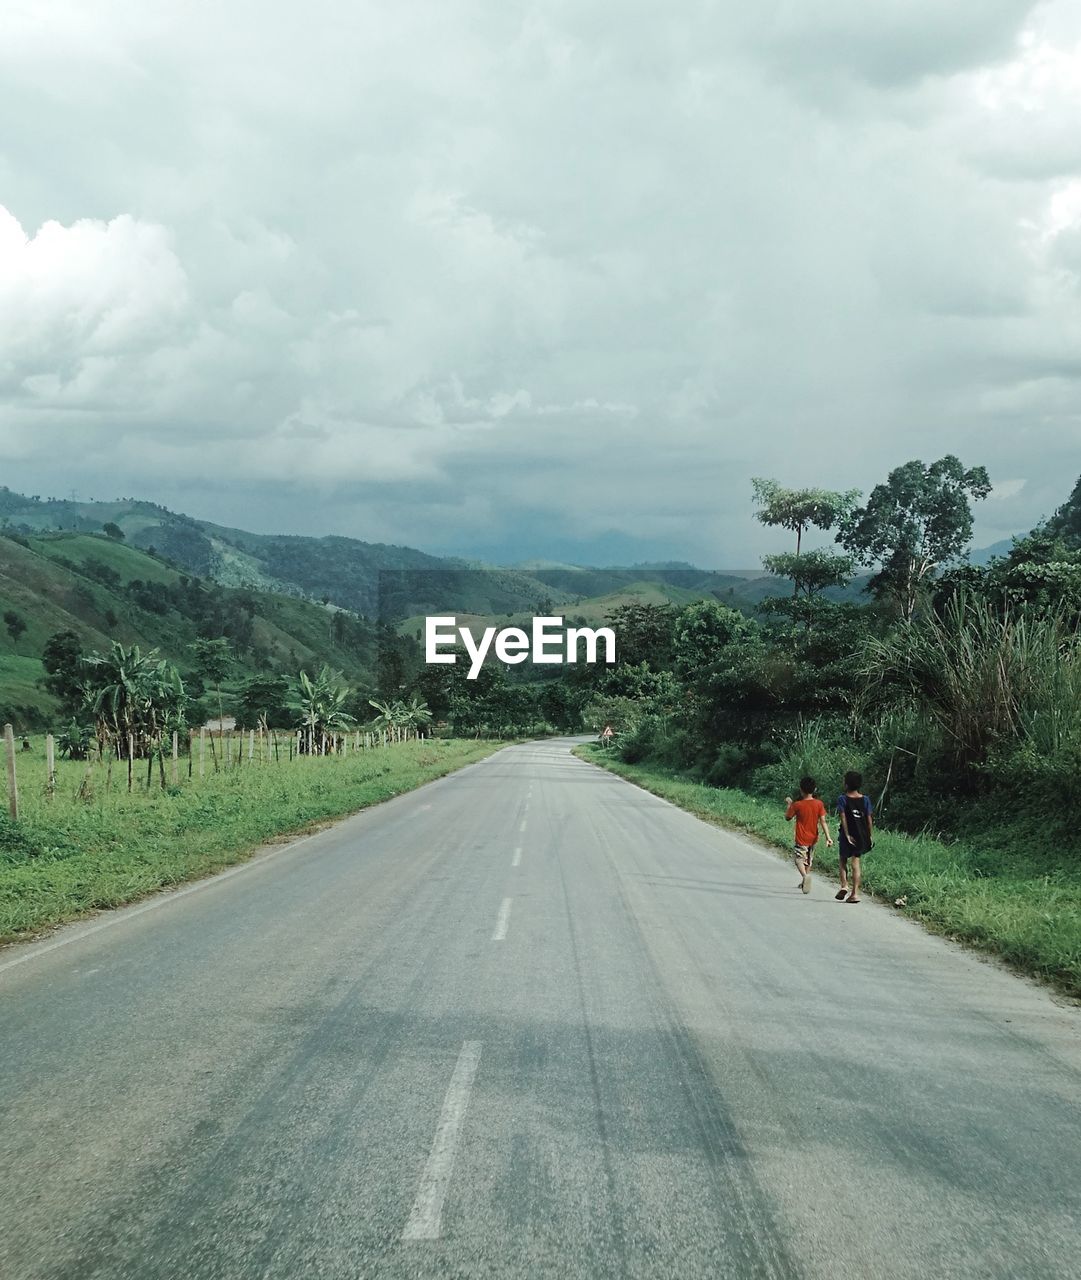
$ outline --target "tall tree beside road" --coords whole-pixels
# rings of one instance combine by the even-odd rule
[[[823,489],[788,489],[771,479],[753,478],[754,503],[760,508],[755,512],[756,519],[768,526],[788,529],[796,535],[795,556],[801,555],[803,534],[811,528],[827,530],[842,521],[853,508],[859,496],[858,490],[840,492]]]
[[[985,499],[992,489],[986,468],[979,466],[966,470],[955,455],[948,455],[928,466],[916,459],[892,470],[886,482],[875,487],[866,505],[854,510],[842,520],[838,541],[861,563],[878,569],[868,587],[877,598],[894,603],[905,622],[910,622],[937,569],[959,562],[971,538],[973,525],[971,501]]]
[[[845,520],[854,507],[859,495],[857,490],[841,492],[822,489],[788,489],[771,479],[753,478],[752,483],[757,520],[768,526],[784,528],[796,534],[795,552],[765,556],[762,563],[768,572],[792,580],[794,596],[813,597],[827,587],[843,585],[852,575],[854,566],[851,557],[822,551],[802,552],[803,534],[810,529],[829,530]]]
[[[852,576],[855,567],[853,557],[846,555],[839,555],[820,550],[811,550],[798,555],[783,553],[763,557],[763,566],[772,574],[789,579],[793,584],[793,595],[811,599],[827,588],[844,586]]]

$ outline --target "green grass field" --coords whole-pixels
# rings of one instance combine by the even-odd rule
[[[66,560],[80,567],[91,561],[97,561],[114,570],[124,584],[136,579],[171,584],[176,583],[180,576],[176,570],[123,543],[115,542],[103,536],[87,534],[61,534],[31,541],[31,548],[41,556],[54,561]]]
[[[137,789],[129,796],[123,766],[115,766],[109,789],[101,766],[92,770],[89,799],[77,798],[87,767],[77,762],[59,762],[56,794],[47,796],[43,741],[39,738],[17,758],[21,811],[18,823],[0,816],[0,941],[9,941],[96,910],[131,902],[158,889],[202,876],[249,857],[259,846],[282,836],[293,835],[398,795],[488,755],[504,744],[495,742],[429,739],[328,758],[309,757],[248,765],[214,774],[208,758],[206,778],[188,780],[185,759],[180,786],[144,791],[146,764],[137,762]]]
[[[990,857],[987,848],[877,830],[874,851],[863,859],[864,889],[889,903],[904,898],[903,912],[932,930],[998,956],[1023,973],[1048,981],[1074,998],[1081,998],[1081,870],[1068,856],[1049,851],[1038,860],[1029,852],[1010,853],[1000,850]],[[630,765],[595,745],[578,748],[577,754],[717,825],[742,831],[787,854],[793,839],[781,805],[732,789],[721,789],[685,780],[676,771],[649,763]],[[834,852],[820,847],[815,871],[837,877]]]

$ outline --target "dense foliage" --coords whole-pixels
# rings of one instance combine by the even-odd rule
[[[792,594],[765,601],[753,617],[712,600],[623,620],[620,667],[599,677],[587,708],[615,724],[619,754],[628,762],[651,760],[714,784],[782,797],[808,771],[829,791],[847,768],[861,769],[876,802],[895,827],[953,832],[976,823],[991,842],[1012,840],[1019,826],[1048,848],[1077,841],[1063,798],[1075,792],[1081,752],[1081,484],[1053,517],[984,569],[963,559],[972,528],[971,504],[988,492],[987,473],[947,457],[929,466],[914,461],[896,469],[861,508],[853,495],[792,491],[757,480],[759,517],[795,530],[783,512],[812,513],[818,529],[835,527],[842,546],[874,572],[863,603],[834,603],[814,589],[838,567],[831,553],[802,551],[769,557],[769,568],[793,582]]]

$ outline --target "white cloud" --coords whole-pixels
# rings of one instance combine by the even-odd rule
[[[92,487],[160,495],[235,522],[348,532],[439,547],[542,539],[545,523],[587,538],[648,536],[657,554],[749,563],[770,537],[749,521],[749,475],[871,486],[903,458],[953,452],[1008,477],[979,518],[986,541],[1024,527],[1063,497],[1081,449],[1076,387],[1081,376],[1081,24],[1068,0],[901,0],[669,7],[629,0],[618,24],[601,0],[545,0],[522,9],[470,0],[287,4],[282,0],[179,7],[49,0],[9,6],[0,22],[0,113],[24,124],[0,144],[5,216],[0,216],[0,454],[40,490],[65,457],[100,475]]]
[[[123,215],[106,222],[86,219],[67,227],[50,220],[29,237],[15,217],[0,205],[0,348],[3,352],[5,390],[14,393],[43,382],[56,390],[84,379],[87,394],[93,395],[109,362],[152,350],[182,321],[188,302],[187,281],[164,228]]]

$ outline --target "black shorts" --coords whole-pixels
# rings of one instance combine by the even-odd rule
[[[838,846],[839,857],[841,861],[846,861],[852,858],[856,858],[864,856],[873,848],[873,842],[867,848],[859,849],[839,841]]]

